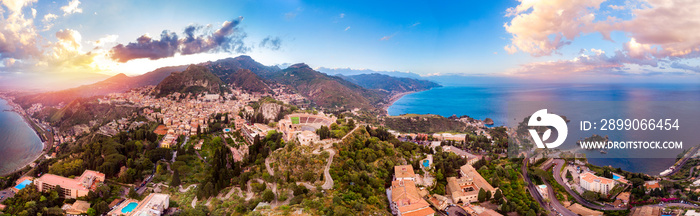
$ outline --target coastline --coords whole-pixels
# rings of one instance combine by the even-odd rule
[[[2,110],[4,111],[13,112],[19,115],[23,120],[26,125],[37,135],[41,142],[42,147],[40,148],[42,149],[33,159],[22,166],[18,167],[13,170],[6,173],[0,174],[0,176],[7,176],[17,172],[25,168],[26,166],[31,164],[38,160],[47,153],[48,148],[47,144],[48,140],[45,140],[43,132],[38,130],[37,127],[34,127],[33,121],[19,105],[14,103],[11,98],[5,97],[4,95],[0,95],[0,99],[5,100],[9,106],[13,108],[10,110]],[[46,139],[49,139],[48,135]]]
[[[407,91],[409,92],[404,92],[393,95],[389,98],[389,102],[382,107],[382,108],[387,114],[385,115],[389,116],[388,111],[389,107],[390,107],[397,101],[403,97],[409,94],[420,92],[421,91]],[[427,90],[423,90],[426,91],[428,91]],[[429,90],[431,89],[427,89]]]

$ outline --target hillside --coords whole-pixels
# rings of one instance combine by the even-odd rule
[[[216,93],[220,93],[225,90],[222,86],[225,84],[219,77],[211,73],[209,69],[203,66],[197,65],[190,65],[184,71],[172,73],[156,86],[155,90],[158,98],[175,92],[186,93],[199,93],[203,92]]]
[[[401,132],[412,133],[426,133],[449,132],[468,132],[469,130],[466,125],[467,124],[458,121],[449,119],[438,115],[426,114],[428,115],[404,114],[406,115],[385,117],[380,120],[382,124],[388,128]]]
[[[123,74],[118,74],[105,80],[93,84],[81,86],[64,90],[27,95],[16,97],[18,98],[14,101],[26,108],[32,104],[37,103],[41,103],[45,105],[56,105],[60,103],[66,104],[78,98],[89,98],[87,97],[106,95],[112,93],[117,93],[124,92],[131,89],[151,85],[156,85],[162,81],[165,77],[169,76],[172,72],[184,70],[187,66],[173,66],[161,68],[155,70],[138,76],[130,77]]]
[[[243,55],[233,58],[228,58],[219,60],[212,62],[207,62],[199,64],[200,65],[209,68],[212,73],[217,76],[224,80],[232,74],[236,72],[241,69],[246,69],[263,78],[269,77],[280,71],[279,67],[273,66],[266,66],[254,60],[248,56]]]
[[[336,75],[342,78],[353,83],[368,89],[378,89],[396,93],[415,91],[421,91],[428,90],[435,87],[440,87],[440,85],[431,81],[408,78],[392,77],[392,76],[376,73],[370,74],[363,74],[347,76],[341,75]]]
[[[262,80],[259,76],[247,69],[240,69],[228,76],[227,83],[231,84],[233,87],[238,88],[251,92],[258,92],[262,93],[271,92],[271,90]]]
[[[298,92],[311,100],[318,105],[324,107],[370,108],[379,103],[385,103],[388,95],[385,91],[369,90],[338,77],[330,76],[316,71],[312,69],[306,64],[300,63],[291,66],[284,70],[269,77],[269,80],[290,86]]]
[[[62,108],[61,109],[51,108],[46,108],[40,112],[36,113],[34,117],[48,122],[53,126],[61,128],[61,130],[65,130],[70,127],[81,124],[88,124],[92,121],[100,125],[113,120],[129,116],[136,112],[137,108],[126,106],[119,106],[108,104],[99,104],[95,99],[85,98],[81,98],[72,101]]]

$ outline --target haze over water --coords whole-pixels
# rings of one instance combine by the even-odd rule
[[[18,113],[11,111],[12,109],[7,103],[7,101],[0,99],[0,175],[4,175],[24,166],[33,161],[42,150],[42,144],[40,138],[35,132],[24,120]]]
[[[407,95],[394,103],[388,110],[389,114],[393,116],[409,113],[426,114],[436,114],[447,117],[454,115],[466,115],[477,119],[492,118],[496,126],[507,125],[508,115],[508,103],[514,101],[621,101],[700,101],[700,85],[694,84],[489,84],[485,85],[457,86],[447,86]],[[675,159],[657,158],[652,160],[640,158],[590,158],[589,162],[596,165],[618,167],[628,171],[646,173],[655,175],[673,165]],[[684,143],[684,150],[698,144],[700,140],[696,140],[692,143]],[[611,110],[611,115],[617,115],[618,110]],[[576,127],[578,127],[578,123],[574,123]],[[612,152],[610,156],[615,156]]]

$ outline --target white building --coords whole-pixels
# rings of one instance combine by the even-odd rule
[[[607,195],[610,190],[614,187],[616,183],[614,180],[602,177],[596,176],[589,172],[585,172],[578,176],[579,178],[582,189],[583,188],[586,190],[597,192],[602,194]]]

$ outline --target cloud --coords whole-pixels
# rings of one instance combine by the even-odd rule
[[[592,49],[590,51],[582,50],[578,57],[570,60],[563,60],[540,62],[534,62],[521,65],[519,68],[509,71],[510,75],[522,76],[549,77],[556,77],[555,75],[590,74],[615,74],[629,65],[633,65],[647,67],[659,67],[659,62],[652,59],[639,59],[632,57],[625,51],[617,51],[611,56],[606,55],[602,50]]]
[[[118,38],[118,35],[107,35],[91,43],[95,46],[98,47],[102,47],[107,44],[115,43],[117,38]]]
[[[415,27],[421,24],[420,22],[417,22],[413,24],[409,27]]]
[[[352,27],[348,26],[343,30],[345,31],[347,31]]]
[[[604,13],[599,9],[603,0],[572,2],[564,0],[556,0],[530,1],[522,0],[521,4],[514,8],[506,9],[507,16],[513,16],[512,20],[504,25],[506,31],[512,35],[511,44],[504,47],[510,54],[519,50],[535,56],[541,56],[550,55],[566,45],[580,35],[597,32],[602,34],[605,39],[611,40],[609,35],[613,31],[623,31],[632,39],[622,47],[630,53],[631,57],[644,59],[672,57],[683,58],[692,58],[700,56],[700,16],[696,16],[700,8],[700,1],[674,1],[652,0],[644,2],[627,2],[625,6],[608,6],[617,10],[628,10],[632,16],[627,21],[611,16],[604,20],[596,21],[596,13]]]
[[[287,12],[289,13],[285,13],[284,16],[286,20],[290,20],[295,18],[298,14],[295,12]]]
[[[281,46],[281,39],[278,37],[276,37],[268,36],[261,41],[259,45],[260,47],[267,48],[271,50],[279,50]]]
[[[16,59],[12,58],[6,58],[8,59],[3,59],[3,63],[4,67],[8,67],[9,68],[14,66],[14,65],[17,61]]]
[[[46,14],[45,14],[42,20],[42,23],[44,27],[42,31],[47,31],[51,29],[52,28],[54,24],[52,21],[59,17],[58,16],[54,14],[50,13]]]
[[[504,24],[505,30],[512,35],[511,44],[505,47],[506,52],[513,53],[517,50],[519,50],[529,53],[534,56],[541,56],[550,55],[557,50],[566,45],[570,44],[572,40],[581,34],[592,31],[591,27],[594,23],[595,17],[593,11],[598,9],[600,5],[604,0],[580,1],[573,2],[565,0],[551,0],[533,1],[521,0],[521,4],[514,8],[507,9],[506,13],[508,17],[513,17],[510,22]]]
[[[41,55],[41,53],[37,46],[37,34],[32,19],[26,19],[24,14],[22,12],[22,8],[36,2],[36,0],[29,0],[27,1],[1,1],[2,5],[0,8],[0,59],[12,58],[17,59],[22,59],[32,57],[37,57]],[[2,6],[8,8],[6,12],[4,11]]]
[[[393,33],[395,34],[385,36],[381,38],[380,37],[380,41],[384,41],[389,40],[394,37],[397,33]]]
[[[676,62],[674,62],[669,66],[672,68],[680,69],[689,71],[697,73],[700,73],[700,66],[692,66]]]
[[[346,14],[343,13],[339,14],[339,18],[341,18],[341,19],[345,17],[345,15]]]
[[[91,63],[92,64],[97,53],[91,52],[86,52],[82,51],[82,36],[78,31],[71,29],[62,29],[55,33],[55,35],[58,41],[52,44],[51,48],[39,64],[44,64],[49,68],[59,68],[63,70],[68,70],[77,68],[92,69]]]
[[[582,1],[550,0],[535,1],[521,0],[520,5],[506,10],[506,16],[513,18],[503,26],[507,32],[511,34],[510,44],[504,46],[504,50],[511,54],[520,51],[536,56],[548,56],[558,52],[563,47],[572,43],[577,37],[587,34],[600,33],[604,39],[613,42],[610,36],[612,31],[622,32],[629,39],[620,43],[621,47],[608,57],[601,49],[590,48],[592,55],[583,55],[574,60],[566,60],[532,63],[524,65],[514,71],[527,72],[546,71],[552,73],[573,72],[600,72],[607,71],[611,74],[623,67],[657,67],[661,64],[670,64],[672,68],[694,71],[698,68],[677,63],[680,60],[700,57],[700,16],[696,15],[700,8],[700,2],[688,0],[671,1],[657,0],[633,0],[625,1],[624,5],[609,5],[601,9],[601,4],[606,0]],[[628,14],[623,19],[610,14]],[[674,72],[661,68],[656,68],[657,71]]]
[[[133,59],[146,58],[153,60],[174,56],[178,48],[179,43],[177,35],[166,30],[160,34],[160,40],[154,40],[147,34],[143,35],[138,38],[136,43],[130,43],[126,45],[120,44],[112,48],[110,52],[112,59],[123,63]]]
[[[67,4],[69,5],[62,6],[60,9],[64,12],[64,16],[67,15],[75,13],[81,13],[83,12],[82,8],[79,8],[80,2],[79,0],[72,0]]]
[[[112,48],[110,52],[112,59],[121,62],[126,62],[134,59],[147,58],[152,60],[171,57],[178,53],[185,55],[220,51],[227,52],[244,53],[250,51],[249,47],[245,46],[243,39],[248,36],[237,27],[244,17],[240,17],[231,21],[224,22],[220,28],[212,32],[202,32],[203,27],[194,25],[187,26],[184,31],[184,38],[179,38],[176,33],[165,30],[161,33],[160,39],[152,39],[149,35],[144,35],[138,38],[136,42],[133,42],[126,45],[120,44]]]

